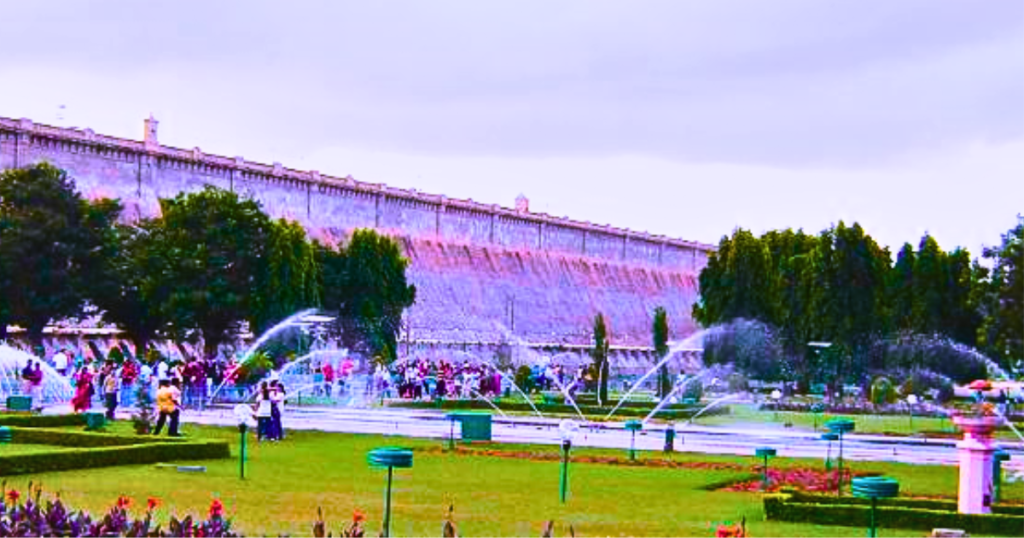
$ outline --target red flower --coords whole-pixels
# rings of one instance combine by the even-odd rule
[[[117,507],[119,508],[126,509],[130,506],[132,502],[132,498],[122,495],[117,500]]]
[[[365,516],[362,512],[357,509],[356,508],[353,512],[353,522],[356,523],[360,522],[365,520]]]
[[[147,510],[150,511],[154,510],[157,505],[159,504],[159,500],[157,498],[153,497],[149,497],[147,500]]]
[[[11,503],[16,503],[20,497],[20,493],[16,490],[13,489],[8,491],[7,496]]]
[[[220,517],[223,515],[224,507],[222,503],[219,499],[214,499],[211,503],[209,510],[209,516],[211,519]]]

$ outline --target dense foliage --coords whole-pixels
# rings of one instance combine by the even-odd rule
[[[1003,237],[1002,246],[984,250],[994,267],[991,273],[961,247],[945,252],[934,237],[926,234],[915,248],[905,243],[892,261],[890,252],[876,243],[858,224],[848,226],[841,222],[815,236],[800,230],[769,231],[758,238],[743,228],[722,239],[699,278],[701,301],[693,307],[694,318],[706,327],[731,323],[736,330],[711,332],[705,340],[705,361],[734,363],[751,376],[767,380],[800,380],[803,384],[855,382],[867,383],[878,372],[912,373],[922,369],[961,381],[987,374],[972,347],[977,347],[1007,370],[1024,357],[1022,302],[1022,221]],[[816,342],[827,343],[827,348],[807,345]]]
[[[121,210],[118,200],[84,201],[66,172],[45,163],[26,168],[6,170],[0,176],[0,340],[9,322],[26,328],[34,342],[40,342],[43,328],[52,321],[77,316],[89,305],[97,307],[105,321],[117,325],[133,340],[140,355],[154,338],[169,338],[177,342],[202,339],[206,356],[214,356],[219,346],[232,338],[248,325],[256,334],[301,309],[322,306],[337,315],[347,334],[373,354],[393,360],[402,312],[415,301],[415,288],[406,283],[407,259],[402,256],[399,242],[370,230],[357,230],[347,248],[329,247],[310,240],[298,222],[270,219],[259,203],[213,187],[160,200],[161,216],[130,223],[117,221]]]
[[[667,317],[667,313],[663,307],[657,307],[654,312],[652,327],[653,343],[656,357],[661,360],[668,354],[669,350],[667,343],[669,338],[669,333]],[[658,382],[658,394],[659,398],[667,396],[671,391],[671,381],[669,377],[668,364],[663,364],[659,371]]]
[[[26,168],[6,170],[0,173],[0,338],[5,337],[6,325],[13,322],[26,328],[34,344],[41,344],[43,330],[51,320],[77,316],[81,312],[87,287],[96,274],[104,256],[104,237],[122,209],[117,201],[103,200],[92,203],[84,200],[75,189],[75,183],[65,172],[46,163]]]

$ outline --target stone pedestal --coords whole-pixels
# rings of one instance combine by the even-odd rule
[[[993,455],[997,448],[992,439],[994,431],[1002,424],[1002,418],[994,416],[961,417],[953,417],[953,421],[964,433],[964,438],[957,446],[959,450],[959,494],[958,511],[962,513],[979,514],[990,513],[993,499]]]

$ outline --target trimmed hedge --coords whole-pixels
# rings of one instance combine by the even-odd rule
[[[188,460],[202,460],[230,458],[229,443],[222,441],[187,441],[189,442],[169,443],[163,442],[122,446],[74,449],[50,453],[18,454],[0,457],[0,475],[30,474],[91,468]]]
[[[82,448],[139,445],[143,444],[182,443],[187,441],[178,438],[135,435],[116,435],[94,432],[40,428],[32,428],[14,427],[12,430],[14,443],[37,444]]]
[[[424,409],[467,410],[494,410],[486,402],[479,400],[445,400],[441,402],[393,401],[387,404],[391,407]],[[690,406],[683,408],[663,409],[653,418],[667,420],[689,419],[703,408],[696,406]],[[535,408],[542,413],[552,413],[575,414],[576,410],[569,404],[553,404],[537,403]],[[654,407],[634,408],[623,406],[616,411],[615,416],[646,417]],[[532,412],[533,410],[528,404],[522,401],[516,402],[493,402],[503,411],[519,411]],[[604,417],[612,408],[583,405],[579,405],[579,410],[585,415]],[[723,406],[710,409],[700,416],[709,416],[729,413],[729,407]]]
[[[1024,527],[1024,510],[1008,506],[998,506],[998,513],[988,514],[961,514],[956,511],[955,502],[951,510],[938,507],[948,505],[947,501],[903,499],[878,500],[877,525],[882,528],[929,530],[936,528],[959,528],[973,534],[988,534],[1018,536]],[[841,526],[868,526],[870,519],[870,501],[866,499],[850,498],[840,498],[802,494],[776,494],[763,496],[766,520],[785,521]],[[1009,513],[1002,508],[1010,508]]]
[[[932,510],[958,511],[958,501],[949,499],[893,498],[878,502],[884,502],[886,506],[894,506]],[[790,495],[790,502],[822,504],[852,504],[870,506],[870,499],[855,497],[839,497],[828,495],[820,495],[784,489],[783,493]],[[1024,516],[1024,505],[1000,503],[991,507],[993,513],[1016,515]]]
[[[28,428],[52,428],[85,425],[86,421],[85,416],[80,414],[44,415],[6,414],[0,414],[0,425],[21,427]]]

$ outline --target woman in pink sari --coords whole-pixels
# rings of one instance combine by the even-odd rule
[[[75,413],[81,413],[88,410],[90,406],[93,393],[92,375],[89,370],[88,366],[83,366],[75,378],[76,386],[76,392],[72,400],[73,409]]]

